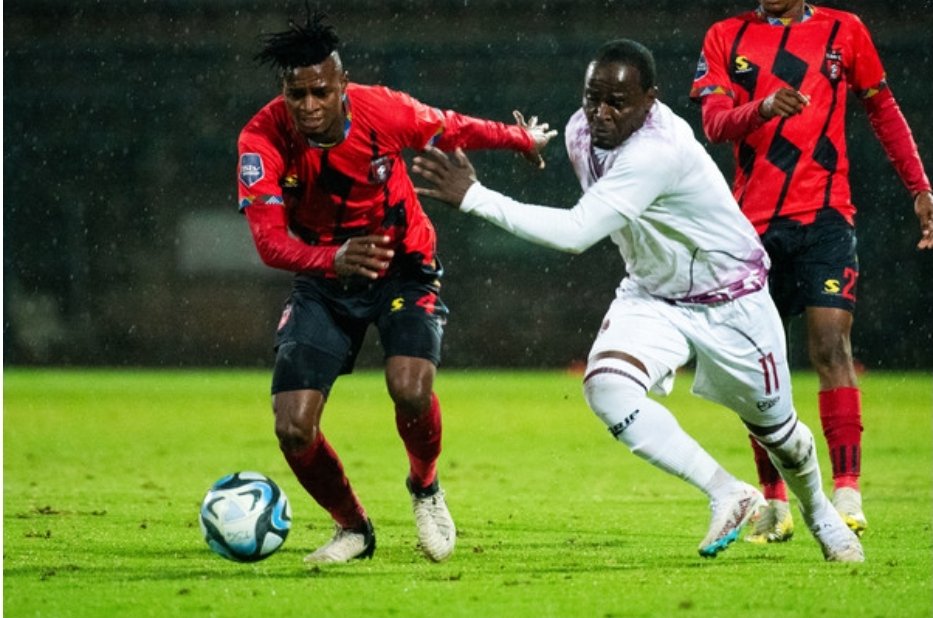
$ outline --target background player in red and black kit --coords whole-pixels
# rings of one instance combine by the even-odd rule
[[[420,545],[426,556],[439,562],[454,550],[456,532],[435,472],[441,448],[441,414],[433,386],[447,310],[438,295],[441,270],[435,254],[435,232],[417,198],[401,154],[403,148],[420,149],[431,143],[442,149],[499,148],[516,150],[543,166],[539,152],[555,133],[532,119],[528,124],[516,113],[517,126],[508,126],[426,106],[407,95],[381,87],[350,84],[337,52],[338,36],[319,13],[302,25],[291,22],[288,31],[268,35],[257,59],[278,69],[283,91],[248,122],[239,136],[239,208],[244,212],[260,256],[268,266],[295,272],[293,289],[278,326],[272,387],[275,429],[281,449],[300,483],[337,523],[335,537],[304,560],[317,563],[340,562],[371,556],[376,546],[373,525],[346,478],[340,461],[320,430],[321,415],[332,384],[340,374],[350,372],[369,324],[377,326],[384,350],[387,387],[395,406],[396,424],[411,462],[407,485],[411,495]]]
[[[735,173],[733,191],[743,211],[755,226],[773,261],[768,283],[783,317],[806,312],[809,357],[820,378],[819,411],[832,462],[834,485],[833,503],[853,530],[860,534],[866,527],[859,485],[861,461],[861,405],[852,356],[850,338],[859,272],[854,227],[855,208],[850,195],[845,136],[846,94],[850,89],[864,106],[873,129],[912,197],[922,233],[918,248],[933,249],[933,197],[912,134],[886,82],[884,70],[865,25],[852,13],[809,5],[801,0],[763,0],[758,9],[715,23],[707,32],[690,96],[702,102],[703,129],[711,142],[734,141]],[[753,439],[759,476],[770,505],[747,540],[764,543],[784,541],[792,537],[793,527],[785,487],[764,451]]]

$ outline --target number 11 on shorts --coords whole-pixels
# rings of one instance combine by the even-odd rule
[[[774,391],[779,390],[778,372],[777,374],[776,364],[772,353],[768,353],[758,359],[762,368],[765,384],[765,394],[770,395]]]

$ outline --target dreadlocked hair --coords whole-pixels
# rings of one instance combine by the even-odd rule
[[[262,36],[262,50],[254,57],[260,64],[273,66],[283,76],[296,68],[318,64],[335,52],[339,43],[339,39],[333,26],[324,24],[327,15],[316,10],[312,15],[309,9],[305,25],[300,25],[290,18],[288,30]]]

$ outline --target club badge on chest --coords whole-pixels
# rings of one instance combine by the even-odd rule
[[[394,165],[394,161],[388,154],[371,159],[368,177],[369,184],[384,184],[388,180],[392,173]]]

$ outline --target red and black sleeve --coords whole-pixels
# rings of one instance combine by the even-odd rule
[[[931,187],[929,180],[924,170],[917,146],[906,120],[889,88],[884,88],[872,96],[862,99],[872,128],[901,180],[913,196],[924,191],[930,191]]]
[[[280,205],[253,203],[244,210],[257,251],[264,264],[270,267],[295,272],[307,272],[326,275],[335,275],[334,260],[339,247],[335,246],[315,246],[309,245],[291,236],[288,231],[285,208]]]

